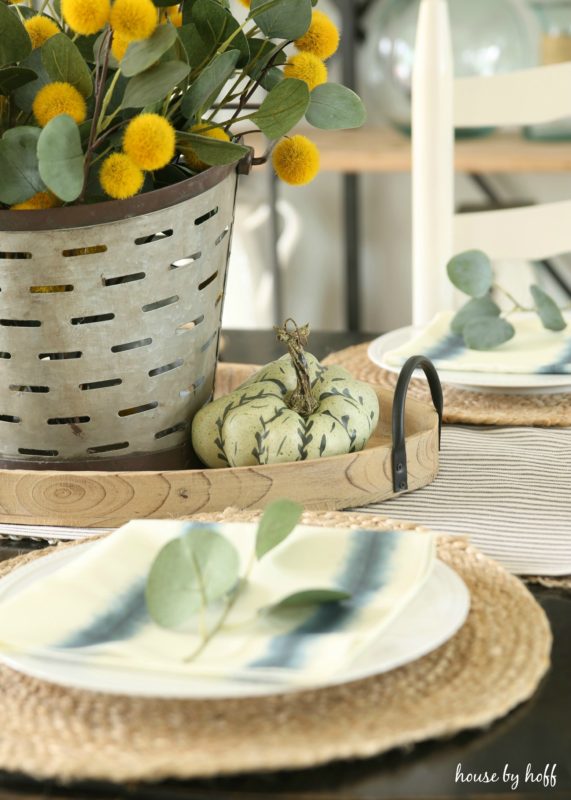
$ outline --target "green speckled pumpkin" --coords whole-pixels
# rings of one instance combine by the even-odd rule
[[[290,331],[286,327],[277,329],[278,337],[288,345],[289,354],[266,366],[230,394],[206,405],[195,416],[192,427],[192,441],[195,452],[206,465],[213,468],[262,465],[305,460],[338,455],[362,450],[377,426],[379,417],[379,405],[376,393],[371,386],[354,378],[342,367],[321,365],[314,356],[303,351],[309,331],[308,326]]]

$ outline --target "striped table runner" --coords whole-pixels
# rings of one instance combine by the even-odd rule
[[[438,531],[456,534],[467,534],[478,548],[516,574],[554,576],[571,575],[571,429],[507,428],[482,428],[446,426],[443,433],[440,473],[436,481],[426,488],[381,504],[369,506],[361,511],[380,513],[392,518],[417,522]]]

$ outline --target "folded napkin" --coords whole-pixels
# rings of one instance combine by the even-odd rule
[[[450,326],[454,312],[442,312],[417,336],[411,342],[385,354],[385,361],[390,366],[401,367],[411,355],[424,355],[431,359],[438,369],[471,372],[534,374],[571,374],[571,325],[562,332],[546,331],[534,313],[519,313],[509,317],[516,331],[515,338],[491,351],[478,351],[467,349],[461,336],[451,333]],[[571,323],[571,314],[565,318]]]
[[[414,595],[431,571],[435,556],[433,538],[428,534],[305,527],[300,525],[289,538],[255,565],[246,588],[239,596],[222,629],[208,644],[198,658],[189,663],[184,661],[200,644],[197,619],[184,631],[170,631],[157,626],[147,615],[144,594],[149,567],[163,545],[189,528],[214,527],[236,545],[244,571],[254,545],[256,525],[231,523],[210,526],[172,521],[138,521],[130,523],[100,541],[87,545],[65,565],[0,603],[0,650],[82,662],[90,667],[103,665],[129,669],[225,678],[282,680],[300,683],[336,672],[352,661],[381,631]],[[318,588],[337,588],[352,593],[350,601],[268,615],[257,611],[294,592]],[[212,626],[221,609],[207,614],[206,623]]]

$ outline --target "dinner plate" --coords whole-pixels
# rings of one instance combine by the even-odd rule
[[[0,661],[13,669],[36,678],[69,687],[122,695],[186,699],[214,699],[262,696],[342,684],[381,674],[415,660],[441,646],[457,632],[465,622],[470,606],[469,592],[461,578],[450,568],[436,559],[433,571],[407,606],[390,622],[379,637],[344,670],[307,684],[292,686],[251,680],[227,680],[129,669],[115,666],[93,666],[68,658],[60,651],[54,651],[50,657],[17,653],[0,653]],[[95,543],[88,543],[54,553],[15,570],[0,580],[0,603],[14,596],[80,556]]]
[[[571,392],[571,376],[556,374],[530,374],[467,372],[437,368],[443,384],[466,390],[504,394],[551,394]],[[391,332],[376,339],[369,345],[368,354],[370,360],[378,366],[394,373],[399,373],[401,368],[387,363],[386,358],[387,353],[407,344],[420,333],[411,325]]]

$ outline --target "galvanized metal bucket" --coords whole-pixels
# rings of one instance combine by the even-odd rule
[[[213,168],[186,181],[128,200],[40,211],[0,211],[0,466],[4,468],[157,469],[184,467],[188,464],[189,425],[194,414],[212,395],[234,214],[238,170],[234,167]]]

